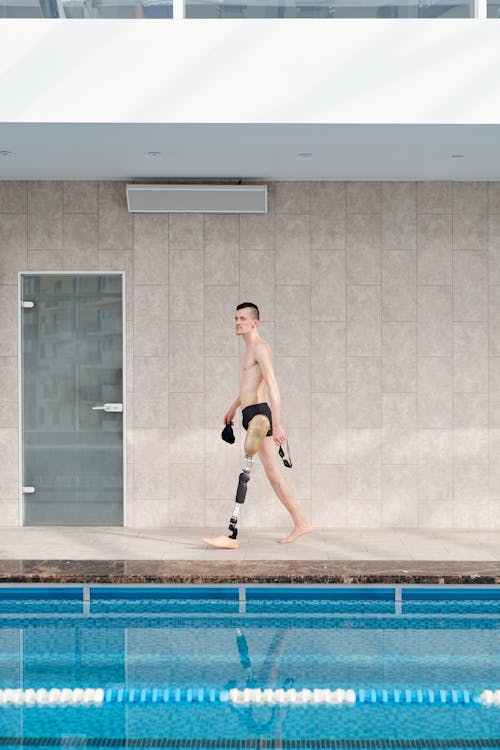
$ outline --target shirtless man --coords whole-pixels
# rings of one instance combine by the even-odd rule
[[[287,438],[280,421],[280,395],[272,364],[271,346],[258,334],[259,310],[254,303],[242,303],[236,308],[235,319],[235,334],[243,337],[246,345],[239,395],[224,416],[224,424],[232,424],[238,408],[242,409],[243,426],[247,429],[251,421],[255,430],[255,423],[261,420],[260,428],[264,430],[257,438],[256,449],[247,448],[254,440],[249,431],[245,443],[245,452],[257,452],[273,490],[290,514],[293,522],[293,529],[286,538],[277,540],[281,543],[290,543],[313,528],[294,499],[292,490],[288,482],[282,475],[278,455],[274,444],[283,445]],[[238,543],[236,537],[219,536],[211,539],[203,539],[209,546],[228,548],[238,548]],[[268,389],[270,408],[264,400],[264,384]],[[242,503],[246,492],[246,486],[241,500],[236,501]]]

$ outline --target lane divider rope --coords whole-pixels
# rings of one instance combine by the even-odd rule
[[[391,690],[327,688],[295,689],[250,688],[223,690],[200,688],[167,688],[141,689],[91,688],[7,689],[0,689],[0,707],[15,706],[61,707],[70,706],[100,706],[108,704],[211,703],[231,704],[237,706],[260,705],[341,705],[384,704],[401,705],[416,704],[436,706],[451,705],[476,705],[500,707],[500,689],[486,689],[480,692],[463,689],[397,689]]]

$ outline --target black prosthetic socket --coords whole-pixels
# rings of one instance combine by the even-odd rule
[[[236,502],[242,504],[245,500],[247,489],[247,484],[250,478],[250,474],[246,471],[242,471],[239,476],[239,481],[237,489],[236,498]]]

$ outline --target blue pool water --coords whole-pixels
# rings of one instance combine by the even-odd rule
[[[0,692],[0,747],[145,748],[485,748],[500,748],[500,705],[485,706],[479,701],[483,690],[500,690],[500,587],[266,587],[75,587],[0,587]],[[228,699],[234,688],[285,690],[352,689],[356,698],[353,704],[248,703],[241,705]],[[37,690],[103,688],[102,701],[96,705],[16,705],[2,698],[6,689]]]

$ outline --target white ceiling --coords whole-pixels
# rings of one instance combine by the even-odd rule
[[[0,158],[0,179],[113,179],[238,178],[315,180],[360,179],[412,179],[427,180],[500,179],[500,125],[275,125],[83,124],[8,124],[0,124],[0,150],[12,151],[12,155]],[[160,152],[160,156],[153,158],[146,156],[149,151]],[[310,158],[299,157],[300,153],[312,153]],[[464,158],[451,158],[457,153]]]

